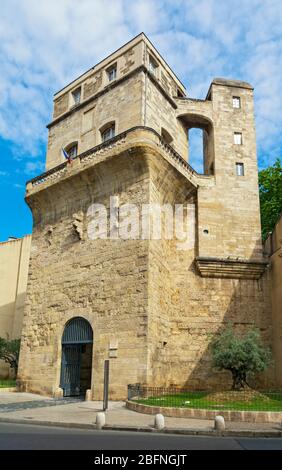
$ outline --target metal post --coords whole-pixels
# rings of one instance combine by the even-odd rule
[[[103,401],[103,411],[106,411],[108,408],[108,401],[109,383],[109,360],[105,360],[104,365],[104,382]]]

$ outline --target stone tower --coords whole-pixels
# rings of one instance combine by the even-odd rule
[[[186,97],[185,88],[146,36],[142,33],[54,95],[54,118],[48,126],[49,134],[45,173],[27,183],[26,199],[33,213],[34,223],[29,279],[20,358],[19,379],[22,389],[53,395],[66,393],[63,376],[75,372],[74,395],[83,389],[96,400],[102,396],[104,361],[110,359],[110,395],[112,399],[125,398],[127,384],[139,382],[156,386],[179,385],[197,389],[221,387],[228,377],[212,369],[209,350],[210,334],[216,334],[224,324],[231,323],[241,332],[256,324],[267,343],[271,338],[271,316],[265,267],[261,246],[253,99],[253,88],[247,83],[234,80],[214,79],[205,100]],[[175,235],[171,238],[137,237],[129,239],[116,236],[109,238],[108,231],[124,229],[122,217],[113,228],[110,209],[113,196],[119,205],[134,204],[139,209],[155,204],[185,207],[185,217],[190,231],[188,240],[182,246]],[[204,174],[199,174],[188,164],[189,128],[198,127],[203,130],[204,160]],[[93,203],[104,205],[108,219],[105,236],[94,240],[89,235]],[[71,158],[71,163],[66,162],[62,154],[62,148]],[[259,379],[271,381],[270,376]],[[93,332],[87,336],[87,328]]]

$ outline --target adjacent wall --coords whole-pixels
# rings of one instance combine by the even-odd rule
[[[273,352],[275,367],[275,371],[277,386],[282,387],[282,213],[272,233],[268,238],[265,244],[265,250],[270,255],[271,263],[270,269],[271,285],[272,318],[273,326]]]
[[[31,234],[23,238],[0,243],[0,337],[19,338],[21,335],[23,311],[26,293],[28,270],[30,252],[31,238]],[[0,377],[4,378],[9,375],[9,367],[2,361],[0,361]]]

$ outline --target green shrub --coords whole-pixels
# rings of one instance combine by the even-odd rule
[[[15,375],[17,374],[20,346],[20,339],[16,339],[10,340],[9,338],[5,339],[1,337],[0,338],[0,359],[4,360],[5,362],[9,364],[10,368],[14,371]]]
[[[236,337],[231,327],[229,327],[223,331],[213,340],[211,345],[213,360],[213,365],[220,370],[227,370],[231,372],[233,381],[232,386],[232,390],[241,390],[247,383],[247,379],[249,375],[264,371],[270,363],[271,359],[271,354],[269,349],[264,347],[261,341],[259,332],[255,329],[251,330],[242,338]]]

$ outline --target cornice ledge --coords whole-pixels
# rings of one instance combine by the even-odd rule
[[[261,259],[255,260],[222,258],[202,257],[197,257],[195,261],[198,269],[202,277],[220,278],[239,279],[258,279],[261,277],[269,263],[268,261]]]

